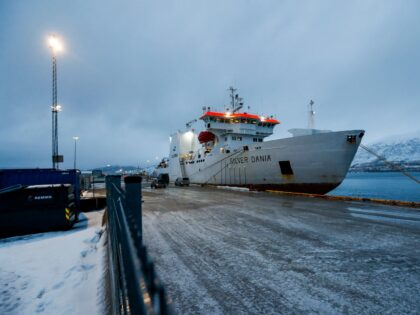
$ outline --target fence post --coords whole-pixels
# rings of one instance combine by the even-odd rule
[[[107,175],[105,178],[106,187],[106,191],[107,207],[109,208],[111,204],[112,197],[114,189],[112,184],[116,185],[119,188],[121,188],[121,176],[119,175]]]
[[[127,176],[124,180],[125,184],[126,198],[126,202],[127,210],[130,212],[134,219],[135,223],[137,227],[134,232],[140,245],[142,244],[142,199],[141,188],[142,176]]]
[[[110,306],[112,314],[120,314],[121,310],[120,309],[121,304],[120,299],[120,278],[118,246],[119,246],[118,237],[118,228],[116,222],[116,215],[115,203],[118,197],[118,193],[115,188],[114,184],[117,188],[121,188],[121,176],[117,175],[108,175],[105,177],[106,189],[108,223],[108,227],[107,231],[109,251],[108,253],[109,267],[110,297]]]

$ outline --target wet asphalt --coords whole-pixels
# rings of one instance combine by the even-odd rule
[[[420,210],[363,203],[334,201],[263,193],[236,191],[214,188],[191,187],[171,188],[152,190],[148,188],[143,188],[143,237],[151,256],[155,261],[158,274],[165,285],[175,311],[180,314],[374,314],[380,313],[401,314],[420,313]]]

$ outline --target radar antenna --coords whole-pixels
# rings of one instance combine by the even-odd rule
[[[308,128],[310,129],[314,129],[315,127],[315,111],[313,109],[314,101],[312,100],[310,100],[309,106],[309,110],[308,114],[309,114],[308,124]]]

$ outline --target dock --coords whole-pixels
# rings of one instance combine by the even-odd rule
[[[420,309],[420,209],[365,202],[320,199],[263,192],[249,192],[203,187],[171,187],[167,189],[153,190],[145,186],[143,190],[143,235],[145,243],[176,311],[181,314],[229,314],[318,313],[322,314],[341,313],[417,313]]]

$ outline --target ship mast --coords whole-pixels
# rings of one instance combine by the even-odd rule
[[[309,104],[309,110],[308,115],[309,113],[308,122],[308,128],[311,129],[315,129],[315,111],[313,109],[314,102],[312,99]]]
[[[228,90],[230,90],[231,103],[231,107],[232,111],[234,109],[235,101],[235,92],[238,90],[233,87],[231,85]]]
[[[239,97],[239,94],[235,94],[235,92],[238,90],[232,87],[229,87],[231,100],[231,105],[232,113],[234,113],[238,111],[242,108],[244,104],[243,102],[243,98]]]

